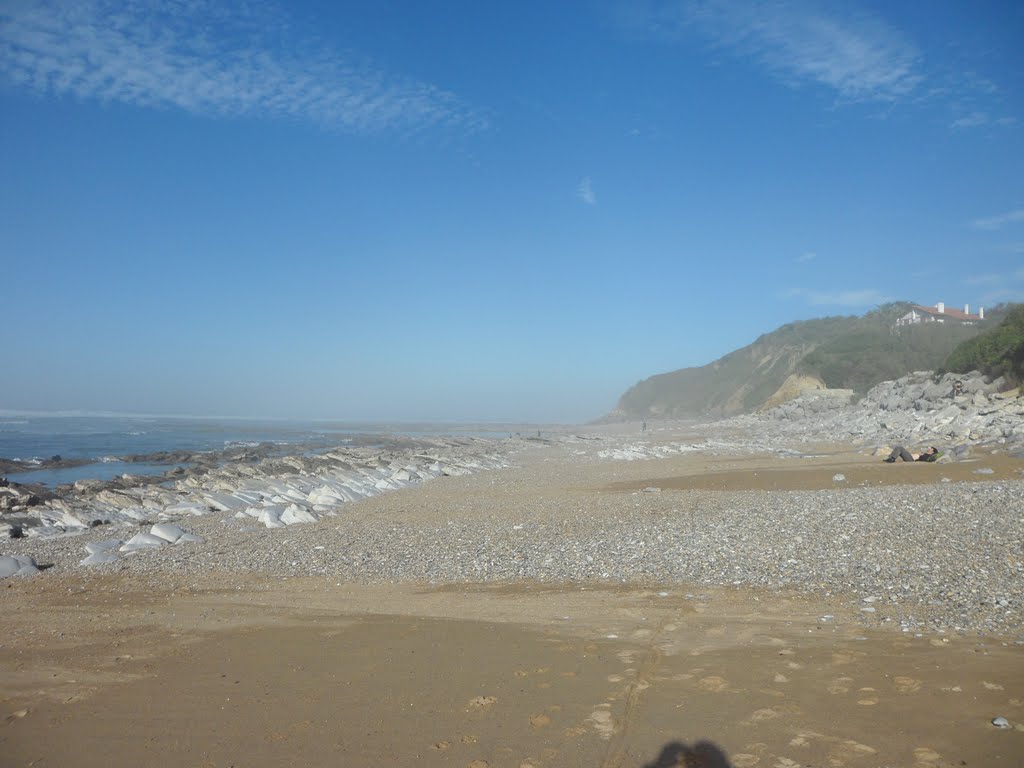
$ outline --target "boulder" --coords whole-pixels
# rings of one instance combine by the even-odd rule
[[[168,544],[167,540],[149,533],[139,533],[127,541],[120,547],[120,551],[125,552],[133,552],[141,549],[162,547]]]
[[[109,550],[101,550],[90,554],[87,557],[80,561],[80,565],[85,566],[101,565],[111,563],[120,559],[117,551]]]
[[[280,521],[286,525],[290,525],[300,523],[314,523],[318,521],[317,517],[307,510],[297,505],[293,504],[287,507],[280,517]]]
[[[0,578],[5,578],[11,576],[27,576],[39,573],[39,569],[35,560],[30,557],[13,555],[11,556],[0,556]]]
[[[93,554],[118,549],[124,542],[118,539],[103,540],[105,541],[86,543],[85,548],[89,554]]]
[[[280,506],[271,506],[261,510],[258,515],[258,520],[268,528],[281,528],[286,527],[286,523],[282,522],[281,517],[283,510]]]
[[[184,530],[177,526],[169,523],[159,523],[152,526],[150,530],[151,534],[165,540],[168,543],[174,543],[184,535]]]

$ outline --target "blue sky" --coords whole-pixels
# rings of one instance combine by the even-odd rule
[[[571,3],[106,1],[6,2],[0,5],[0,234],[4,329],[0,408],[303,418],[586,421],[608,412],[625,388],[654,373],[707,363],[788,321],[860,312],[892,299],[973,307],[1024,298],[1024,5],[1013,2],[869,3],[599,0]]]

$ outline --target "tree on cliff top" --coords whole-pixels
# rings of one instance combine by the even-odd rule
[[[962,343],[949,355],[940,372],[966,373],[972,370],[978,370],[991,377],[1004,376],[1015,385],[1024,384],[1024,304],[1015,304],[998,310],[1006,313],[998,326]]]

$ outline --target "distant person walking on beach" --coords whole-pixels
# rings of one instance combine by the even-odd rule
[[[935,462],[941,454],[936,447],[932,446],[922,453],[918,454],[912,453],[901,445],[897,445],[892,451],[888,457],[882,460],[887,463],[894,463],[897,459],[901,459],[906,462],[920,461],[921,462]]]

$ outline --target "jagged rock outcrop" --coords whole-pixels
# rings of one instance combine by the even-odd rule
[[[1005,390],[1006,382],[1003,378],[990,379],[977,372],[961,376],[949,374],[936,379],[931,372],[923,371],[878,384],[856,403],[848,391],[831,395],[826,391],[806,393],[784,404],[755,415],[742,416],[729,420],[729,424],[751,429],[763,428],[791,436],[807,435],[810,440],[829,434],[837,439],[853,438],[865,441],[940,444],[948,448],[971,445],[1001,445],[1024,450],[1024,400],[1018,389]]]
[[[271,528],[318,521],[321,517],[337,515],[342,504],[438,477],[460,475],[507,465],[504,458],[485,443],[463,446],[439,441],[437,455],[415,452],[390,451],[382,454],[368,449],[340,450],[320,455],[269,457],[251,465],[232,462],[194,472],[168,484],[157,485],[141,477],[137,486],[124,479],[110,483],[79,482],[59,497],[37,502],[30,509],[26,503],[9,506],[23,513],[2,530],[8,537],[65,535],[101,525],[118,524],[163,523],[212,512],[225,513]],[[26,494],[12,487],[2,489],[20,500]],[[0,522],[9,522],[6,514]]]

